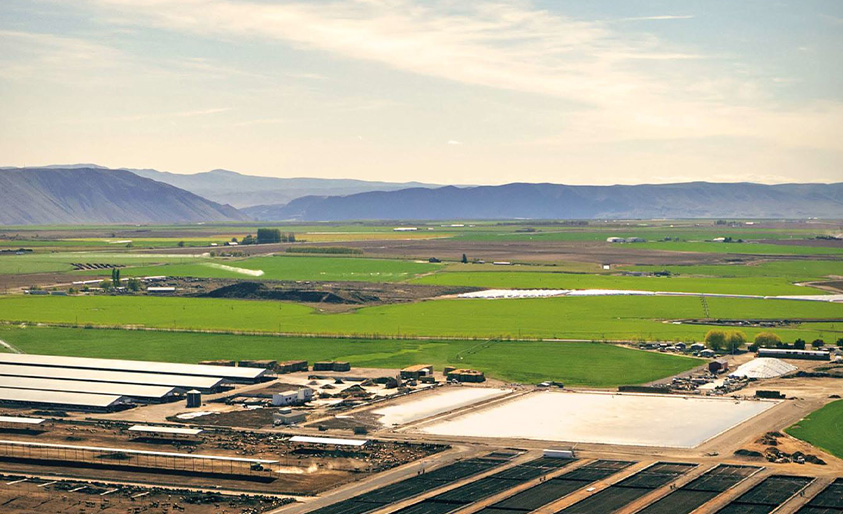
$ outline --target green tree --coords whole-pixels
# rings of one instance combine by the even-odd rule
[[[708,347],[713,351],[718,352],[722,350],[726,344],[727,340],[726,333],[720,330],[711,330],[706,333],[705,338],[705,342]]]
[[[120,272],[119,268],[112,268],[111,279],[112,284],[116,287],[119,287],[120,283]]]
[[[806,347],[806,341],[800,338],[797,338],[794,342],[793,344],[794,348],[800,350],[804,350]]]
[[[252,234],[248,234],[241,240],[240,244],[245,245],[255,244],[256,240]]]
[[[129,278],[127,282],[127,286],[129,290],[135,292],[140,291],[141,287],[141,283],[139,279],[135,278]]]
[[[746,343],[747,339],[746,335],[740,331],[730,331],[726,336],[726,348],[729,353],[734,353],[742,346]]]
[[[465,264],[469,263],[468,262],[467,255],[464,253],[463,252],[461,262]]]
[[[281,242],[281,231],[278,229],[262,228],[257,229],[257,244],[277,243]]]
[[[779,336],[771,332],[762,332],[757,334],[754,340],[755,345],[762,348],[769,348],[776,347],[781,344],[781,340]]]
[[[179,241],[177,244],[178,247],[183,247],[185,246],[185,242],[183,241]]]
[[[822,339],[817,339],[813,341],[812,342],[811,344],[814,349],[817,349],[823,347],[825,343],[824,342]]]
[[[113,284],[111,280],[105,279],[107,280],[104,280],[99,284],[100,288],[106,291],[110,290],[111,289]]]

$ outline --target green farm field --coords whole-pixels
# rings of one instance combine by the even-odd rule
[[[306,305],[271,301],[253,301],[173,297],[90,296],[68,297],[44,296],[8,296],[0,298],[0,320],[15,322],[37,322],[120,327],[130,325],[201,330],[275,332],[299,334],[458,337],[560,338],[590,340],[674,340],[701,340],[710,326],[675,324],[669,320],[703,317],[703,306],[697,297],[599,297],[492,300],[440,300],[367,307],[344,313],[321,313]],[[753,319],[787,319],[792,318],[843,319],[843,304],[815,302],[726,298],[709,298],[707,302],[712,318]],[[818,330],[809,322],[776,331],[786,341],[799,337],[809,340],[819,337],[836,339],[843,330],[843,323],[831,321]],[[751,337],[761,329],[748,328],[744,331]]]
[[[72,263],[104,263],[131,266],[140,266],[150,264],[173,263],[194,263],[205,258],[186,255],[158,255],[135,253],[99,252],[71,252],[37,253],[18,255],[6,255],[0,256],[0,275],[7,274],[20,274],[54,272],[70,272],[73,268]],[[95,273],[104,276],[110,276],[110,270],[101,270]]]
[[[342,360],[360,367],[397,368],[420,363],[431,363],[439,370],[446,365],[465,366],[482,370],[490,376],[502,380],[525,383],[556,380],[572,386],[613,387],[618,385],[644,383],[685,371],[703,363],[700,359],[642,351],[601,343],[504,341],[484,343],[468,341],[335,339],[140,331],[61,328],[22,328],[0,327],[0,338],[28,353],[183,362],[192,363],[207,359],[305,359],[311,362],[319,360]]]
[[[613,289],[680,292],[694,292],[753,295],[784,295],[825,294],[822,290],[797,286],[784,277],[739,277],[733,278],[626,276],[520,271],[516,272],[446,272],[429,275],[413,280],[412,283],[455,286],[468,286],[505,289],[509,288],[580,289]]]
[[[838,457],[843,458],[843,409],[843,400],[837,400],[812,413],[796,424],[786,429],[787,433],[797,438],[801,439]]]
[[[761,277],[782,277],[794,282],[798,281],[817,280],[834,276],[843,276],[843,260],[801,260],[786,260],[765,262],[756,264],[745,264],[681,266],[631,266],[624,269],[649,272],[669,271],[673,274],[681,276],[720,277],[726,278]]]
[[[121,271],[121,276],[147,276],[152,275],[185,276],[204,278],[241,278],[255,276],[248,271],[262,271],[260,278],[264,280],[393,282],[405,280],[423,274],[437,271],[442,265],[423,262],[345,257],[282,256],[257,257],[240,260],[210,260],[200,263],[132,267]],[[91,271],[83,274],[104,276],[103,271]]]

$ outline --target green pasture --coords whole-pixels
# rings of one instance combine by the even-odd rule
[[[510,288],[579,289],[615,289],[655,291],[762,295],[825,294],[822,290],[796,286],[784,278],[754,277],[724,278],[681,277],[627,276],[522,271],[512,272],[482,272],[446,272],[429,275],[413,280],[413,283],[455,286],[468,286],[506,289]]]
[[[802,420],[785,430],[790,435],[803,440],[838,457],[843,459],[843,400],[837,400],[812,413]]]
[[[73,267],[71,263],[101,263],[132,266],[165,263],[192,263],[202,259],[201,257],[193,257],[186,255],[158,255],[134,253],[86,252],[66,252],[46,253],[34,252],[20,255],[0,255],[0,275],[7,274],[18,274],[71,271]],[[110,270],[100,270],[92,274],[106,276],[110,276]]]
[[[784,277],[793,282],[809,280],[818,280],[834,275],[843,277],[843,260],[786,260],[755,263],[741,263],[726,265],[655,266],[635,266],[625,267],[625,269],[648,272],[669,271],[673,274],[681,276],[698,276],[731,278],[736,277]]]
[[[0,338],[14,345],[27,353],[190,362],[208,359],[305,359],[311,362],[322,360],[348,361],[355,367],[399,368],[418,363],[432,364],[439,370],[446,365],[464,366],[482,370],[492,377],[514,382],[529,383],[551,380],[561,381],[568,385],[602,387],[649,382],[690,369],[702,363],[699,359],[641,351],[600,343],[523,342],[513,341],[480,343],[473,341],[447,341],[336,339],[115,330],[52,328],[6,328],[0,328]]]
[[[344,257],[324,257],[280,255],[236,260],[216,260],[199,263],[133,267],[121,270],[121,276],[147,276],[152,275],[185,276],[204,278],[248,278],[252,276],[247,272],[226,269],[218,267],[220,265],[254,271],[259,270],[264,272],[259,278],[263,280],[342,281],[390,282],[405,280],[424,273],[434,272],[442,266],[425,262]],[[103,275],[103,272],[84,272],[91,275]]]
[[[39,322],[107,326],[143,325],[147,327],[293,333],[298,334],[458,337],[561,338],[592,340],[701,340],[710,327],[674,323],[669,320],[705,316],[698,297],[571,297],[499,300],[441,300],[367,307],[343,313],[322,313],[305,305],[273,301],[253,301],[197,298],[130,296],[83,296],[73,297],[9,296],[0,298],[0,320],[19,322]],[[781,319],[792,318],[843,319],[843,305],[823,302],[721,298],[708,298],[710,317],[738,319]],[[835,340],[843,331],[843,323],[827,322],[821,330],[807,323],[775,331],[785,340],[822,338]],[[745,331],[750,337],[761,330],[748,327]]]

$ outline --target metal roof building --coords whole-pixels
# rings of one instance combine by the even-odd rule
[[[219,377],[238,382],[257,382],[269,373],[267,369],[259,368],[235,367],[143,361],[41,355],[0,353],[0,363],[12,365],[28,365],[97,370],[119,371],[158,374],[170,374],[203,377]]]
[[[144,425],[134,425],[127,430],[130,432],[145,434],[170,435],[191,436],[196,436],[202,433],[202,429],[171,427],[164,427]]]
[[[0,376],[38,378],[100,382],[175,387],[187,389],[197,389],[205,392],[217,390],[227,383],[224,379],[213,377],[192,376],[146,373],[94,370],[74,368],[68,368],[22,365],[16,365],[0,364]]]
[[[290,438],[290,442],[297,443],[321,445],[345,446],[362,447],[370,442],[367,440],[346,439],[336,438],[329,438],[305,436],[294,436]]]
[[[13,376],[0,376],[0,387],[9,388],[51,391],[77,392],[99,394],[110,394],[120,396],[126,396],[143,401],[161,402],[175,399],[179,389],[171,386],[159,386],[135,384],[107,383],[77,380],[66,380]]]
[[[21,405],[42,405],[62,406],[93,410],[114,410],[128,403],[125,397],[113,395],[31,390],[24,389],[0,388],[0,403],[11,403]]]

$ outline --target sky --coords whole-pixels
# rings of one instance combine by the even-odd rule
[[[330,0],[290,1],[250,0],[2,0],[0,8],[0,167],[79,163],[191,173],[220,168],[261,176],[347,178],[451,184],[497,184],[513,182],[546,182],[572,184],[625,184],[698,181],[843,182],[843,3],[838,0],[600,0],[590,1]]]

